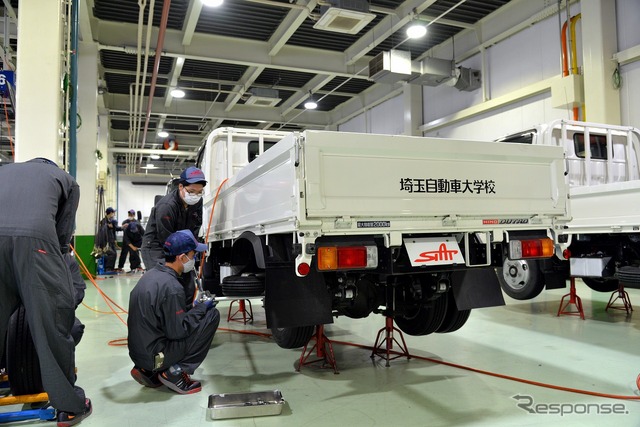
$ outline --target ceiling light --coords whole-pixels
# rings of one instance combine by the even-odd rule
[[[164,131],[160,131],[156,134],[160,137],[162,138],[166,138],[170,135],[169,134],[168,132],[163,130]]]
[[[146,166],[140,167],[143,169],[158,169],[158,167],[151,163],[147,163]]]
[[[185,96],[185,92],[183,90],[176,88],[171,90],[171,96],[175,98],[182,98]]]
[[[156,160],[160,159],[161,156],[158,154],[151,154],[150,157],[151,159]]]
[[[222,5],[224,1],[225,0],[201,0],[201,1],[204,6],[211,7],[218,7]]]
[[[316,102],[311,99],[307,101],[306,101],[304,105],[305,109],[316,109],[318,105],[317,104]]]
[[[426,35],[427,31],[427,29],[425,26],[418,23],[413,23],[407,28],[406,33],[407,37],[410,39],[415,39],[420,38]]]

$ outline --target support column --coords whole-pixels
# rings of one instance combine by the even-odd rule
[[[18,43],[16,89],[16,124],[15,134],[16,140],[15,161],[20,162],[36,157],[47,157],[62,166],[63,156],[61,131],[63,96],[62,86],[63,46],[63,0],[30,0],[21,2],[18,20]]]
[[[96,152],[98,145],[98,112],[97,103],[98,71],[98,49],[94,42],[79,43],[78,54],[78,109],[77,152],[77,178],[81,191],[81,197],[78,211],[83,213],[76,216],[76,251],[92,274],[96,272],[95,259],[90,255],[94,245],[96,226],[95,222],[96,212],[97,167]]]
[[[588,0],[580,3],[582,18],[582,35],[584,72],[585,114],[586,120],[592,122],[598,122],[616,125],[621,124],[620,101],[619,91],[612,87],[612,75],[617,65],[612,59],[617,50],[616,20],[615,11],[615,0]]]
[[[422,86],[406,84],[403,89],[403,111],[404,131],[404,135],[411,136],[422,136],[422,132],[418,129],[422,125],[423,117],[423,95]]]

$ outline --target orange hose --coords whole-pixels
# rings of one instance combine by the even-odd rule
[[[220,192],[223,185],[227,182],[228,178],[225,178],[220,184],[217,189],[212,206],[210,215],[207,228],[207,231],[205,235],[205,244],[208,244],[210,230],[212,223],[213,215],[216,203]],[[202,257],[202,261],[200,265],[199,277],[203,277],[204,259],[207,253],[206,250]]]

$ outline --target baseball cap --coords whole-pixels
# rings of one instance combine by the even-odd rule
[[[112,207],[108,207],[107,209],[106,207],[106,214],[109,214],[115,212],[115,211]]]
[[[199,183],[203,183],[205,186],[207,182],[203,172],[198,168],[192,166],[187,168],[181,173],[180,178],[181,181],[186,182],[190,184]]]
[[[128,214],[133,215],[135,215],[136,211],[132,209],[128,211]]]
[[[190,230],[180,230],[168,236],[163,246],[163,250],[165,254],[176,256],[182,254],[187,253],[193,250],[200,252],[207,250],[207,245],[198,242]]]

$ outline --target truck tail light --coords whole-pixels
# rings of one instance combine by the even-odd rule
[[[553,240],[548,238],[543,238],[539,239],[519,240],[511,240],[509,243],[509,258],[513,260],[519,259],[536,258],[547,258],[553,256],[555,252],[555,248]]]
[[[373,246],[322,246],[317,248],[317,262],[318,270],[322,271],[348,269],[376,268],[378,263],[377,247]]]

